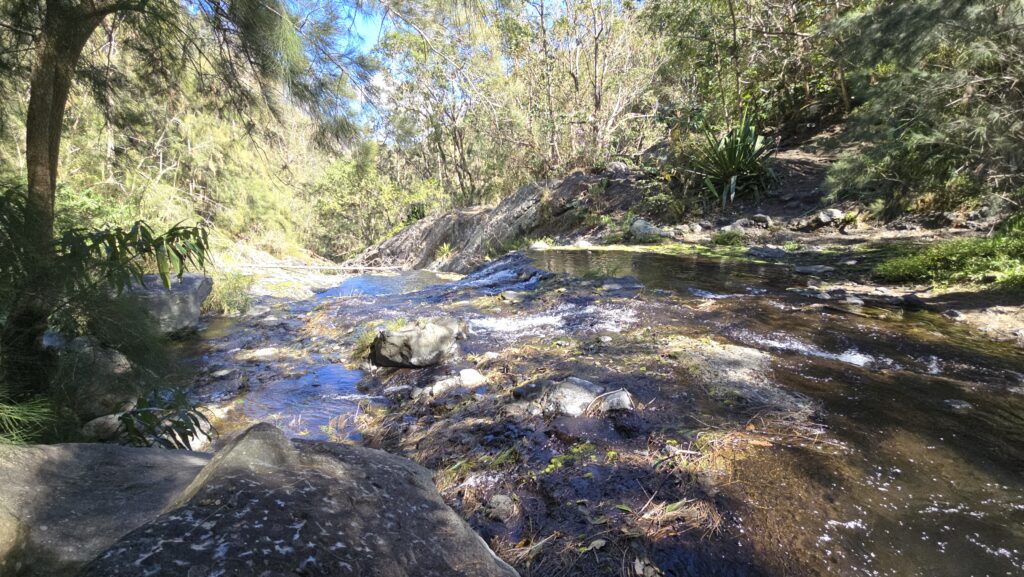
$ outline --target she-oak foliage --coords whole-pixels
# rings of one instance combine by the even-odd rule
[[[18,382],[17,395],[35,394],[45,389],[45,361],[40,340],[54,309],[67,294],[62,286],[67,280],[56,275],[54,264],[94,261],[92,252],[103,251],[115,265],[105,274],[123,287],[125,275],[135,272],[119,252],[148,252],[165,281],[173,265],[180,273],[188,263],[201,265],[207,242],[205,230],[176,227],[160,237],[142,222],[127,230],[116,228],[88,234],[67,233],[61,241],[54,241],[57,182],[66,108],[73,88],[79,83],[85,84],[98,102],[110,104],[126,87],[126,75],[99,60],[81,58],[90,39],[101,29],[108,37],[109,54],[113,52],[115,38],[128,38],[125,48],[140,55],[129,61],[141,67],[142,78],[172,95],[185,77],[197,84],[194,88],[219,96],[225,109],[244,116],[248,111],[265,111],[278,119],[286,102],[301,109],[316,126],[317,140],[336,142],[355,133],[347,104],[353,87],[366,84],[367,62],[340,48],[339,36],[345,33],[343,17],[330,2],[298,6],[274,0],[47,0],[40,2],[9,0],[0,6],[0,69],[7,73],[0,87],[5,102],[18,102],[11,94],[27,86],[24,163],[27,186],[23,207],[25,253],[31,256],[22,262],[25,279],[6,314],[0,346],[7,382]],[[91,282],[88,271],[66,269],[77,282]],[[256,131],[256,123],[249,119],[246,130]]]

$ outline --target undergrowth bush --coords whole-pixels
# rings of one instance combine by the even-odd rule
[[[945,241],[923,248],[916,252],[891,258],[877,265],[873,273],[878,279],[889,282],[919,282],[930,283],[979,282],[986,274],[996,274],[998,286],[1006,288],[1024,289],[1024,234],[1017,233],[990,238],[976,238]]]
[[[870,10],[853,12],[836,27],[859,39],[847,56],[863,65],[861,99],[865,103],[853,111],[845,138],[858,145],[832,166],[826,183],[832,200],[854,199],[877,206],[878,215],[889,221],[907,212],[950,210],[985,202],[1001,204],[1004,194],[1024,185],[1024,124],[1020,112],[1024,107],[1024,95],[1019,86],[1024,74],[1024,3],[1019,0],[967,0],[960,2],[925,0],[917,2],[880,2]]]
[[[113,397],[112,404],[141,392],[170,391],[179,380],[165,337],[144,307],[125,290],[149,271],[158,273],[165,284],[188,269],[203,269],[208,248],[207,232],[201,227],[176,226],[161,235],[141,221],[128,228],[66,229],[50,248],[37,247],[26,220],[24,191],[19,185],[0,190],[0,319],[5,327],[0,351],[0,438],[21,441],[41,439],[55,441],[79,440],[82,412],[82,402]],[[44,327],[16,325],[21,294],[46,294],[39,309],[44,316]],[[22,336],[50,327],[50,348],[42,349]],[[43,270],[36,263],[45,250],[50,266]]]
[[[225,315],[236,315],[245,313],[251,305],[252,298],[250,292],[255,281],[255,276],[234,272],[222,272],[213,274],[214,283],[212,292],[203,305],[204,311]]]
[[[739,246],[743,244],[744,240],[744,234],[735,230],[723,230],[715,233],[711,239],[713,244],[721,246]]]
[[[774,175],[767,161],[772,150],[765,136],[761,134],[746,111],[739,124],[720,136],[708,126],[703,127],[703,141],[696,147],[692,159],[694,169],[703,176],[703,181],[708,191],[717,196],[723,208],[732,203],[738,195],[758,195],[767,189],[774,181]]]

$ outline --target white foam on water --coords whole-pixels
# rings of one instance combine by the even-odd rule
[[[500,337],[509,338],[544,336],[555,333],[564,334],[603,332],[619,333],[635,325],[638,319],[636,311],[629,307],[583,306],[566,303],[536,314],[508,317],[483,317],[468,320],[471,330]]]
[[[777,349],[795,352],[819,358],[838,361],[861,367],[865,367],[876,364],[891,365],[892,363],[886,359],[881,360],[851,347],[845,351],[839,353],[835,353],[823,350],[814,345],[808,344],[791,337],[777,336],[766,337],[757,335],[748,335],[750,340],[757,344]]]

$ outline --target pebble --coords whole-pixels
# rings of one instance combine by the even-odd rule
[[[459,371],[459,377],[464,387],[473,387],[484,384],[487,380],[485,376],[475,369],[464,369]]]

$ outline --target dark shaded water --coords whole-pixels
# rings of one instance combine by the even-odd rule
[[[716,306],[708,313],[695,312],[693,322],[711,334],[774,354],[775,380],[820,402],[820,421],[827,427],[829,442],[825,449],[813,440],[775,449],[740,467],[740,486],[754,506],[747,531],[761,531],[791,555],[818,558],[823,572],[844,575],[952,576],[1024,575],[1024,355],[1012,345],[994,343],[934,313],[837,306],[825,309],[785,289],[806,281],[791,276],[785,268],[700,258],[612,252],[548,251],[531,255],[544,269],[576,275],[634,276],[648,288],[668,290],[693,301],[716,300]]]

